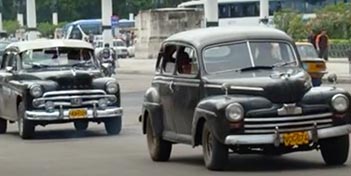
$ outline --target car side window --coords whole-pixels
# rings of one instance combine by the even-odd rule
[[[163,73],[168,74],[172,74],[174,73],[175,65],[175,61],[177,48],[176,45],[166,45],[164,51],[162,54],[162,69]]]
[[[15,70],[16,69],[16,65],[17,61],[16,63],[16,58],[13,53],[12,53],[8,55],[8,58],[6,63],[6,67],[11,67]]]
[[[177,55],[177,67],[176,65],[177,74],[186,76],[187,75],[196,75],[198,72],[198,67],[197,56],[195,50],[191,47],[185,46],[181,46],[178,48]]]

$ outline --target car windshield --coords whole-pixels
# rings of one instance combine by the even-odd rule
[[[122,41],[114,41],[113,44],[114,47],[122,47],[127,45]]]
[[[310,58],[318,58],[317,52],[316,51],[314,47],[312,46],[314,45],[297,45],[297,48],[301,58],[303,59]]]
[[[263,41],[265,42],[255,41],[248,41],[250,42],[232,43],[219,46],[211,47],[206,48],[203,53],[203,57],[205,68],[208,73],[218,73],[223,72],[236,71],[245,68],[255,67],[260,68],[265,67],[288,66],[297,65],[297,61],[293,50],[291,45],[287,43],[283,42]]]
[[[24,69],[32,69],[49,68],[72,67],[82,68],[91,67],[97,68],[97,64],[95,59],[94,59],[92,51],[90,49],[78,48],[46,48],[44,49],[28,50],[22,53],[23,62],[22,63]]]

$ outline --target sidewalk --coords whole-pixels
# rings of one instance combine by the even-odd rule
[[[117,73],[126,74],[136,74],[149,75],[153,75],[155,70],[156,59],[120,59],[119,62],[120,67],[118,68],[117,69]],[[327,68],[328,74],[326,74],[323,78],[323,82],[327,82],[327,79],[328,75],[332,74],[336,74],[338,78],[337,82],[340,83],[351,83],[351,75],[349,72],[349,63],[347,58],[330,58],[328,62],[327,63]]]

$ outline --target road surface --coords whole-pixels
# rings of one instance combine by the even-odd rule
[[[119,78],[122,88],[122,101],[125,112],[123,119],[123,130],[121,134],[117,136],[106,136],[103,125],[91,124],[88,132],[78,135],[73,128],[73,124],[55,125],[50,125],[44,128],[40,127],[36,135],[36,139],[24,141],[19,138],[17,134],[17,125],[13,124],[9,125],[9,133],[0,136],[0,176],[72,176],[124,176],[135,175],[146,176],[169,175],[175,176],[196,175],[202,176],[211,175],[243,175],[247,176],[256,175],[263,175],[272,176],[277,175],[292,176],[305,175],[328,176],[335,175],[340,176],[345,175],[349,176],[351,172],[351,155],[345,166],[339,167],[329,167],[325,166],[321,156],[318,151],[296,153],[275,157],[255,155],[231,155],[226,171],[220,172],[212,172],[207,170],[203,164],[201,147],[194,148],[184,145],[174,145],[170,162],[160,163],[151,162],[147,149],[145,137],[141,133],[141,129],[137,118],[140,112],[141,105],[145,89],[150,85],[151,76],[131,75],[120,75]],[[351,90],[350,85],[338,85],[341,87]]]

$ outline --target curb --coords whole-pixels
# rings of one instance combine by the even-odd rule
[[[347,83],[351,84],[351,77],[338,77],[336,83],[339,84],[349,84]],[[327,78],[328,77],[323,77],[322,79],[322,83],[325,84],[333,84],[329,82]]]
[[[142,75],[154,75],[154,72],[150,71],[144,71],[130,70],[117,70],[117,74],[127,74]]]

